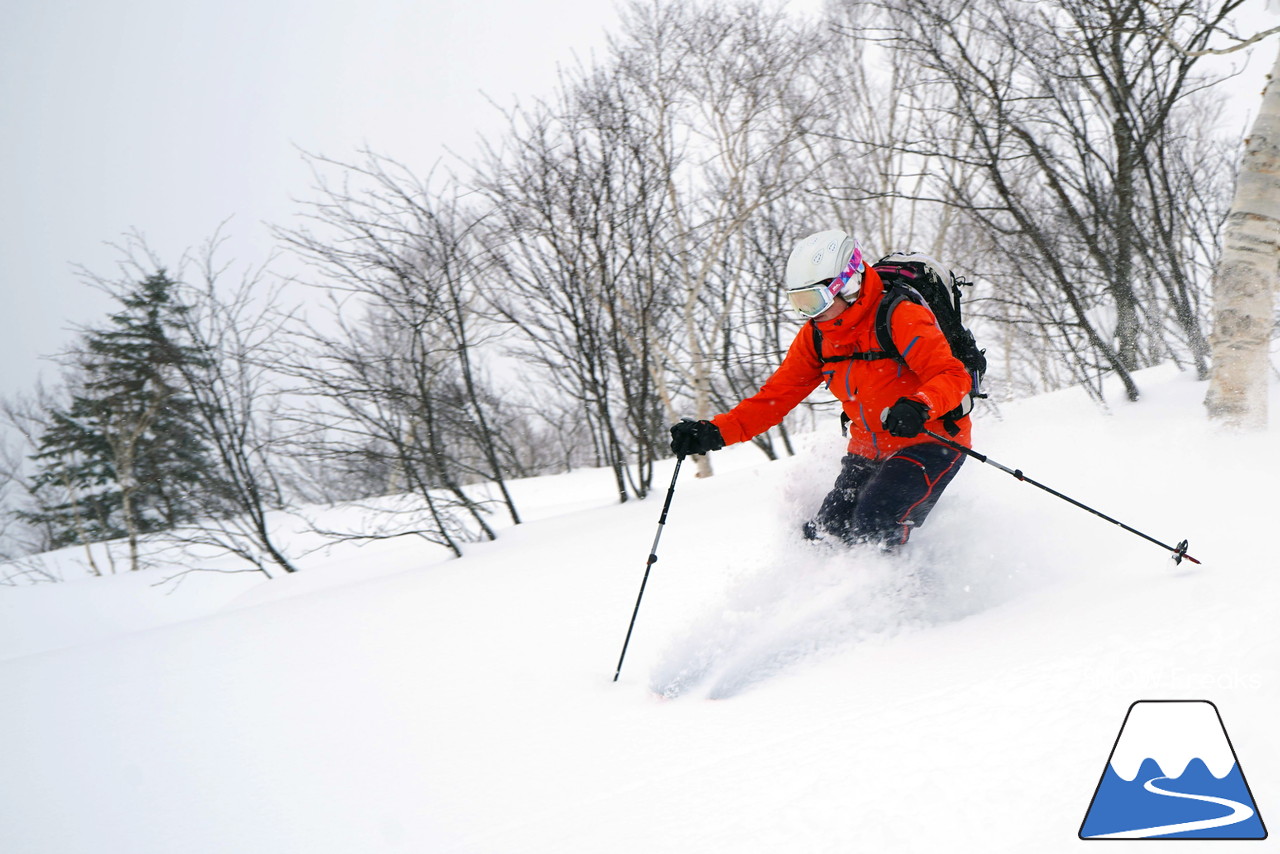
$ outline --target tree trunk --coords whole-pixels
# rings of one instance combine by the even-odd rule
[[[1269,345],[1273,324],[1273,296],[1277,281],[1280,246],[1280,88],[1275,84],[1280,74],[1280,55],[1270,74],[1261,106],[1246,143],[1233,204],[1225,225],[1222,254],[1215,272],[1213,290],[1212,375],[1205,403],[1210,419],[1232,428],[1254,430],[1266,427],[1268,416]]]

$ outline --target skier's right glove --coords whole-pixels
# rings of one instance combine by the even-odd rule
[[[672,438],[671,449],[676,456],[681,457],[706,454],[707,452],[723,448],[725,443],[718,427],[710,421],[705,420],[699,421],[685,419],[671,426],[670,430]]]
[[[904,438],[913,438],[921,433],[928,419],[928,407],[917,399],[902,397],[893,406],[886,409],[882,412],[881,418],[884,429],[892,436]]]

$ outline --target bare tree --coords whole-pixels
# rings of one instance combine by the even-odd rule
[[[335,332],[307,336],[304,360],[291,363],[289,371],[303,381],[300,391],[317,402],[305,419],[310,436],[301,447],[327,464],[367,465],[387,475],[379,494],[391,494],[391,499],[377,503],[388,511],[386,521],[375,529],[323,532],[349,540],[413,536],[438,544],[461,556],[461,545],[478,537],[496,538],[483,502],[468,492],[453,458],[452,413],[456,411],[458,385],[447,369],[449,354],[423,326],[416,331],[403,325],[404,316],[387,322],[378,311],[352,306],[353,320],[340,319]]]
[[[757,310],[764,301],[779,305],[777,263],[766,264],[767,278],[755,278],[762,265],[740,261],[756,244],[747,234],[773,211],[786,210],[782,202],[807,190],[829,153],[811,144],[831,123],[835,113],[819,73],[830,42],[822,29],[757,2],[715,6],[687,3],[634,4],[626,18],[630,43],[618,53],[620,66],[636,92],[637,107],[661,119],[649,153],[662,165],[671,228],[662,247],[678,301],[679,334],[668,339],[667,366],[694,418],[710,418],[717,402],[736,399],[745,376],[730,390],[719,367],[735,361],[736,342],[751,339],[739,364],[761,382],[772,368],[756,358],[761,351],[778,348],[777,318],[767,318]],[[708,458],[696,458],[699,477],[712,473]],[[735,314],[747,303],[755,303],[750,315]]]
[[[196,260],[199,266],[196,282],[184,282],[184,300],[190,308],[183,325],[189,341],[203,355],[203,362],[185,365],[183,375],[185,390],[193,399],[196,422],[214,457],[213,482],[206,485],[204,512],[194,521],[166,533],[171,544],[211,549],[236,556],[270,578],[277,571],[292,573],[298,570],[276,524],[288,502],[282,487],[280,417],[281,374],[275,369],[281,358],[279,346],[291,318],[277,308],[281,286],[267,286],[265,267],[249,272],[233,287],[226,284],[227,267],[215,260],[221,237],[213,237]]]
[[[1133,371],[1167,357],[1174,344],[1164,332],[1167,318],[1178,329],[1186,357],[1204,372],[1206,352],[1192,273],[1211,241],[1187,226],[1207,218],[1187,208],[1213,198],[1214,191],[1186,197],[1184,184],[1169,180],[1170,166],[1180,161],[1200,124],[1192,121],[1192,96],[1206,82],[1192,75],[1195,59],[1173,49],[1156,25],[1173,27],[1188,44],[1204,44],[1238,2],[1222,3],[1204,17],[1186,4],[1128,0],[1057,0],[1049,4],[888,1],[880,4],[889,29],[864,35],[914,58],[919,73],[902,95],[928,109],[931,118],[921,139],[897,142],[896,147],[937,164],[919,194],[951,206],[978,226],[979,250],[986,263],[975,268],[1006,285],[994,308],[1004,307],[1000,321],[1024,327],[1066,359],[1074,378],[1098,393],[1098,378],[1106,371],[1120,377],[1131,400],[1139,395]]]
[[[530,368],[541,398],[551,395],[575,401],[579,409],[577,439],[593,449],[600,464],[612,469],[620,502],[650,489],[660,414],[660,384],[664,379],[658,343],[671,324],[670,277],[655,249],[669,223],[663,170],[648,153],[661,123],[631,102],[635,94],[615,72],[603,68],[563,79],[560,101],[512,111],[506,149],[490,148],[474,179],[492,210],[484,228],[493,269],[502,273],[489,289],[491,310],[509,325],[511,355]]]
[[[768,376],[779,347],[777,256],[764,260],[751,253],[778,249],[760,245],[770,211],[814,179],[816,147],[808,144],[830,119],[832,105],[815,76],[830,40],[819,30],[754,1],[726,6],[682,0],[668,3],[634,2],[624,8],[622,29],[600,66],[565,78],[560,101],[513,112],[509,146],[491,150],[478,181],[491,203],[501,256],[518,298],[494,304],[530,344],[523,358],[543,368],[548,381],[580,400],[593,443],[616,474],[619,496],[626,499],[631,456],[639,473],[637,494],[644,494],[664,423],[684,413],[702,418]],[[709,459],[697,458],[699,475],[711,473]],[[772,453],[768,437],[757,443]]]
[[[715,287],[726,290],[728,299],[723,344],[714,355],[715,381],[712,385],[712,406],[723,412],[756,392],[778,365],[797,332],[797,322],[779,306],[785,261],[798,234],[803,234],[812,217],[799,193],[770,203],[747,221],[741,233],[728,244],[723,264],[712,278]],[[787,420],[776,428],[756,436],[752,441],[770,460],[794,453]]]
[[[482,481],[493,485],[514,524],[521,519],[505,482],[511,467],[498,434],[509,411],[490,389],[483,364],[496,350],[497,327],[480,309],[485,285],[501,288],[505,281],[484,268],[475,233],[480,218],[462,202],[453,183],[434,189],[434,178],[418,179],[396,162],[367,152],[364,164],[349,164],[314,157],[320,199],[311,205],[310,228],[279,231],[285,242],[316,267],[333,297],[333,330],[306,333],[306,356],[292,368],[320,402],[311,419],[341,441],[324,451],[345,460],[369,459],[392,478],[383,488],[408,490],[416,494],[424,520],[408,528],[461,554],[459,543],[472,538],[468,525],[453,513],[459,510],[481,537],[497,536],[488,519],[488,502],[479,501],[467,486]],[[325,171],[337,169],[342,180],[331,183]]]

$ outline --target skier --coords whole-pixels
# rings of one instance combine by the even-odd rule
[[[900,303],[889,317],[889,329],[902,361],[879,349],[875,328],[877,310],[883,293],[881,277],[864,260],[859,244],[843,230],[825,230],[802,239],[790,255],[786,270],[786,293],[792,309],[809,319],[794,339],[781,365],[756,394],[710,420],[681,422],[671,426],[671,450],[679,456],[696,455],[746,441],[776,425],[822,382],[841,401],[850,439],[839,475],[815,517],[803,526],[804,537],[813,540],[833,539],[848,544],[870,542],[887,551],[907,542],[913,528],[920,526],[963,463],[963,453],[933,440],[922,430],[951,433],[955,442],[970,448],[970,417],[942,420],[971,390],[971,377],[956,358],[929,308],[909,302]]]

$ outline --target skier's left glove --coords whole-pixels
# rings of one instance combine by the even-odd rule
[[[679,457],[705,454],[710,451],[722,449],[725,443],[719,428],[713,423],[707,420],[697,421],[686,419],[671,426],[670,431],[672,437],[671,450]]]
[[[881,418],[885,430],[892,436],[903,438],[911,438],[919,435],[928,419],[928,407],[919,400],[903,397],[883,412]]]

